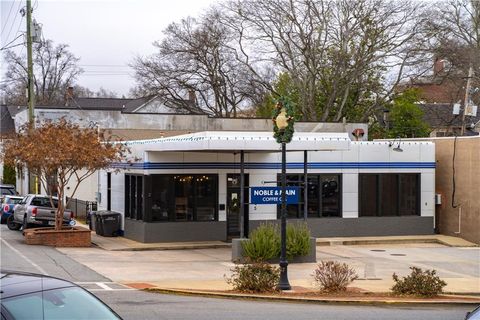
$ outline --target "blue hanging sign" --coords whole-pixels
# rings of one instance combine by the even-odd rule
[[[250,204],[281,204],[282,196],[281,187],[250,187]],[[286,204],[298,204],[299,200],[300,187],[292,187],[288,186],[290,187],[286,187]]]

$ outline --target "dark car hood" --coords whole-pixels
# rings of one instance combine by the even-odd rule
[[[24,294],[59,288],[76,286],[73,283],[63,280],[43,275],[16,271],[0,270],[0,300],[2,299]]]

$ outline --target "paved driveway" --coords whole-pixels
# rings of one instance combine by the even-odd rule
[[[335,260],[346,263],[355,268],[360,278],[353,285],[360,288],[373,291],[388,291],[393,284],[392,274],[406,275],[410,272],[409,267],[416,266],[425,269],[436,269],[441,278],[448,282],[446,292],[469,293],[480,293],[480,248],[456,248],[433,244],[391,244],[387,245],[325,246],[317,246],[317,260]],[[233,265],[230,261],[231,250],[226,248],[212,249],[154,251],[107,251],[97,248],[61,248],[63,253],[114,281],[125,283],[136,282],[148,283],[167,288],[214,289],[224,289],[228,288],[224,280],[224,275],[228,276]],[[316,265],[312,263],[289,265],[289,278],[292,285],[296,286],[313,287],[311,275]]]

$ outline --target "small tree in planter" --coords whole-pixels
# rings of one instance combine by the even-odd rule
[[[73,191],[68,201],[72,199],[80,184],[98,170],[107,168],[113,163],[124,159],[128,151],[125,145],[117,142],[103,141],[98,131],[94,128],[82,128],[64,119],[57,121],[46,121],[38,124],[35,128],[25,125],[9,139],[5,140],[3,149],[0,156],[4,163],[18,167],[27,167],[30,173],[34,174],[40,178],[42,185],[49,195],[53,207],[53,196],[56,192],[58,199],[58,205],[55,216],[55,230],[60,230],[62,227],[64,211],[70,202],[65,203],[65,189],[69,183],[73,182]]]

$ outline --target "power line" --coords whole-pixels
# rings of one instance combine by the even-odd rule
[[[20,8],[22,3],[20,0],[18,3],[17,11],[16,9],[17,13],[16,15],[15,13],[15,17],[13,22],[8,33],[7,38],[6,36],[7,42],[9,38],[14,25],[15,25],[16,19],[17,21],[18,13],[20,12]],[[23,16],[20,21],[20,26],[23,20]]]
[[[118,67],[131,68],[130,66],[126,65],[122,65],[106,64],[81,64],[78,66],[93,67]]]
[[[23,35],[24,34],[21,34],[14,39],[1,48],[0,49],[1,50],[3,50],[17,46],[19,45],[17,45],[11,47],[7,47],[11,44]],[[18,44],[20,45],[22,44]]]
[[[9,47],[4,47],[0,49],[0,50],[4,50],[20,46],[23,46],[24,44],[25,43],[21,43],[19,44],[13,45]]]
[[[125,74],[115,73],[97,73],[91,74],[86,73],[78,75],[81,76],[133,76],[132,74],[124,73]]]
[[[12,10],[14,6],[15,2],[13,1],[12,1],[8,15],[4,25],[3,25],[1,33],[2,35],[5,30],[6,26],[10,18]]]

